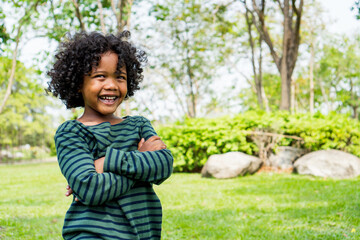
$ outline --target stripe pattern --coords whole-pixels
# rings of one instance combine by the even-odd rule
[[[141,152],[137,151],[138,142],[143,138],[147,139],[156,134],[149,121],[145,117],[135,116],[126,118],[121,123],[112,125],[107,121],[94,126],[87,126],[75,120],[65,121],[58,129],[55,135],[55,140],[59,165],[62,173],[68,182],[79,202],[73,202],[66,214],[62,233],[65,240],[66,239],[161,239],[162,210],[160,201],[152,188],[152,184],[160,184],[171,175],[173,166],[173,158],[170,151],[166,149],[152,152]],[[97,159],[105,156],[104,173],[100,174],[96,173],[93,162]]]

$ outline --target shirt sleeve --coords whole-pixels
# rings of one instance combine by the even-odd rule
[[[137,181],[142,181],[159,184],[169,178],[173,170],[173,157],[170,150],[166,149],[155,151],[142,152],[136,151],[126,152],[110,147],[108,147],[105,157],[104,167],[104,171],[126,176]],[[155,131],[148,120],[144,118],[143,124],[141,128],[140,137],[146,140],[152,136],[156,135]]]
[[[133,185],[134,185],[135,181],[127,177],[108,172],[100,174],[96,172],[94,164],[94,158],[84,138],[78,135],[77,133],[69,131],[61,131],[56,133],[55,137],[55,141],[59,165],[62,173],[73,191],[75,196],[79,199],[80,202],[86,205],[100,205],[108,201],[118,197],[130,190]]]

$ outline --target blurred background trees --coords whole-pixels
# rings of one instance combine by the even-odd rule
[[[212,117],[237,114],[250,110],[262,110],[268,112],[283,110],[293,113],[327,114],[334,112],[345,114],[354,119],[359,119],[359,90],[360,75],[358,65],[360,58],[359,35],[355,32],[347,36],[330,34],[327,30],[331,23],[324,20],[324,1],[316,0],[226,0],[186,0],[182,1],[168,0],[96,0],[0,0],[0,150],[12,149],[28,144],[32,147],[40,147],[49,152],[53,150],[52,134],[60,122],[74,114],[65,111],[60,102],[47,95],[44,90],[47,86],[46,71],[50,68],[57,45],[76,31],[98,31],[115,34],[125,29],[131,30],[132,40],[148,52],[149,60],[142,88],[122,109],[120,114],[141,114],[163,123],[187,118]],[[349,5],[349,12],[359,17],[360,1],[353,1],[353,11]]]

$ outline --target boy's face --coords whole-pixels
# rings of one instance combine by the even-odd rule
[[[108,52],[101,55],[101,59],[97,68],[93,68],[89,75],[85,75],[82,88],[80,90],[84,100],[85,110],[84,114],[89,114],[100,117],[112,115],[124,99],[127,93],[127,74],[125,65],[118,72],[117,69],[118,55],[112,52]]]

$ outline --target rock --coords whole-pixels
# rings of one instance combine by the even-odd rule
[[[360,159],[357,157],[351,154],[337,150],[321,150],[319,151],[312,152],[303,156],[296,161],[294,165],[296,172],[300,174],[305,174],[322,177],[337,178],[341,179],[357,177],[360,173]]]
[[[205,164],[201,171],[202,177],[228,178],[231,178],[244,175],[247,173],[253,174],[258,170],[262,163],[261,159],[256,157],[239,152],[229,152],[224,154],[218,154],[210,156],[208,160]]]
[[[21,152],[15,152],[13,156],[13,158],[19,159],[24,158],[24,154]]]
[[[277,168],[283,170],[287,169],[291,169],[293,168],[293,164],[295,161],[297,159],[306,153],[306,150],[298,148],[286,146],[280,146],[276,154],[271,154],[268,160],[268,163],[270,167]]]
[[[1,150],[0,153],[0,158],[13,158],[13,154],[9,151],[5,150]]]

